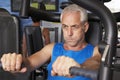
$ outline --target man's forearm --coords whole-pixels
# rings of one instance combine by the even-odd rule
[[[27,72],[30,72],[34,70],[34,69],[30,63],[30,62],[28,58],[24,58],[23,60],[22,67],[26,67],[27,68]]]
[[[86,69],[95,70],[99,69],[100,65],[100,59],[96,57],[91,57],[93,58],[90,58],[87,60],[82,64],[81,63],[81,67]]]

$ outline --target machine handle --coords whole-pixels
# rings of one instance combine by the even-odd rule
[[[78,76],[82,76],[90,78],[94,80],[97,80],[97,77],[98,73],[97,75],[98,71],[94,70],[89,70],[81,68],[75,67],[71,67],[70,70],[70,74],[73,75]]]

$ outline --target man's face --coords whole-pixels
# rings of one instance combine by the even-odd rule
[[[62,20],[61,24],[62,22],[62,27],[64,39],[66,44],[73,47],[78,45],[82,43],[84,40],[85,33],[87,30],[85,23],[83,24],[80,19],[80,13],[78,12],[70,12],[72,13],[69,12],[64,14],[63,15],[61,22]]]

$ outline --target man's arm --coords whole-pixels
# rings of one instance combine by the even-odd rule
[[[29,57],[28,58],[29,61],[32,68],[32,70],[42,65],[48,61],[50,60],[52,54],[53,46],[54,48],[54,43],[53,43],[46,45],[43,49],[37,52]]]
[[[81,63],[81,67],[84,68],[92,70],[97,70],[100,66],[101,59],[101,55],[99,51],[98,52],[98,48],[97,45],[94,49],[93,56],[85,61],[82,65]]]
[[[11,54],[13,53],[5,54],[3,55],[1,59],[2,66],[5,71],[16,72],[22,72],[22,73],[27,71],[31,71],[40,66],[50,59],[52,52],[52,51],[54,44],[50,44],[46,46],[41,50],[39,51],[27,58],[23,58],[21,54],[17,54],[15,53]],[[23,67],[22,65],[23,63]]]

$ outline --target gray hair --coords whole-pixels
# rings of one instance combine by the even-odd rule
[[[64,8],[62,12],[60,18],[60,22],[62,20],[62,16],[64,13],[76,11],[77,13],[79,11],[80,12],[81,22],[85,22],[88,21],[88,17],[87,10],[86,10],[79,6],[75,4],[72,4]]]

